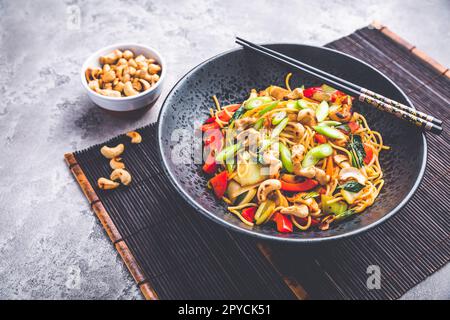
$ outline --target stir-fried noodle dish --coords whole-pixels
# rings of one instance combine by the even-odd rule
[[[382,136],[378,132],[371,130],[364,116],[352,109],[353,98],[342,92],[328,86],[291,89],[289,85],[291,73],[286,78],[286,88],[272,85],[261,91],[252,89],[247,100],[241,103],[222,106],[214,95],[215,108],[210,109],[211,117],[202,125],[204,162],[202,171],[209,176],[208,186],[220,200],[226,202],[229,211],[248,226],[267,224],[282,233],[301,232],[312,228],[323,230],[356,214],[360,214],[376,200],[384,183],[382,171],[379,160],[379,153],[388,147],[384,146]]]

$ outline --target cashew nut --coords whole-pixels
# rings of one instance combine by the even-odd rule
[[[303,97],[303,90],[300,88],[295,88],[294,90],[290,92],[287,96],[289,99],[293,99],[295,100],[299,99]]]
[[[124,88],[124,83],[120,81],[118,81],[116,85],[113,88],[115,91],[122,92]]]
[[[315,126],[316,124],[315,111],[311,109],[307,108],[299,111],[297,118],[298,121],[303,124],[310,126]]]
[[[367,182],[367,178],[359,169],[352,167],[348,167],[340,170],[339,175],[339,180],[342,181],[346,181],[350,179],[354,179],[355,180],[359,183],[363,185]]]
[[[267,89],[267,92],[268,90],[270,96],[271,96],[277,100],[283,100],[290,92],[289,90],[276,86],[272,86]]]
[[[152,75],[158,73],[160,70],[161,72],[161,67],[159,65],[155,64],[154,65],[153,63],[148,66],[148,72]]]
[[[268,179],[261,183],[259,187],[258,188],[257,194],[257,198],[260,203],[265,201],[267,200],[267,196],[273,191],[282,189],[281,188],[281,183],[279,180],[275,179]]]
[[[132,58],[128,60],[128,64],[129,66],[135,68],[136,70],[138,66],[136,62],[133,58]]]
[[[263,159],[264,163],[269,165],[269,176],[273,178],[277,176],[279,172],[282,167],[282,163],[280,159],[279,158],[279,151],[272,148],[271,149],[263,153]]]
[[[325,171],[321,169],[314,166],[306,168],[299,168],[298,166],[294,166],[294,173],[297,175],[305,177],[310,179],[314,178],[322,185],[326,185],[329,181],[331,176],[327,175],[326,175]]]
[[[138,132],[134,131],[130,132],[129,131],[126,135],[131,138],[131,143],[136,144],[140,143],[142,141],[142,137],[141,136]]]
[[[299,203],[307,206],[309,210],[311,215],[318,215],[321,211],[319,206],[317,202],[314,198],[309,198],[305,199],[305,196],[308,194],[304,192],[297,194],[290,198],[287,199],[290,201],[295,203],[293,204],[297,204]]]
[[[125,164],[122,162],[122,158],[114,158],[110,160],[110,166],[113,170],[116,169],[123,169],[125,168]]]
[[[101,77],[101,78],[104,83],[108,83],[113,81],[116,77],[116,74],[114,70],[110,70],[108,71],[103,73]]]
[[[151,85],[149,82],[143,79],[139,79],[139,83],[140,82],[142,86],[142,90],[145,91],[149,89],[150,89]]]
[[[98,79],[94,79],[96,80],[89,81],[88,85],[90,89],[94,90],[95,91],[101,90],[100,89],[99,81]]]
[[[100,63],[103,64],[112,64],[122,57],[122,52],[119,50],[114,50],[114,51],[104,56],[101,56],[100,59]]]
[[[113,147],[103,146],[100,150],[103,156],[109,159],[112,159],[117,157],[124,152],[124,145],[122,144],[118,144],[117,146]]]
[[[301,163],[302,159],[303,161],[305,151],[305,147],[301,144],[297,144],[293,146],[291,150],[292,150],[292,161],[295,163]]]
[[[301,205],[295,205],[284,208],[280,210],[280,213],[284,214],[293,215],[300,218],[305,218],[308,216],[309,212],[309,210],[307,206],[303,204],[299,204]]]
[[[123,91],[124,92],[126,96],[133,96],[139,94],[139,92],[134,89],[132,84],[131,81],[127,81],[124,86]]]
[[[123,169],[115,169],[111,174],[110,179],[114,181],[119,179],[120,180],[122,184],[126,185],[126,186],[130,184],[131,180],[131,176],[129,172]]]
[[[123,58],[127,60],[128,60],[134,57],[134,56],[133,52],[129,50],[125,50],[123,53]]]
[[[141,62],[145,62],[146,60],[145,56],[144,56],[141,54],[139,55],[134,59],[136,62],[136,63]]]
[[[95,91],[100,94],[107,96],[114,97],[133,96],[138,94],[143,91],[149,90],[160,78],[158,72],[161,72],[161,66],[152,58],[147,58],[142,54],[134,58],[134,54],[130,49],[123,52],[119,50],[115,50],[112,52],[99,58],[102,68],[87,68],[85,71],[85,77],[90,89]],[[126,83],[131,82],[131,84]]]
[[[104,190],[108,190],[117,188],[119,185],[119,183],[115,182],[105,178],[102,177],[98,179],[97,183],[99,188]]]
[[[122,65],[126,65],[128,64],[127,59],[123,58],[120,58],[117,63],[118,66]]]
[[[119,91],[117,91],[109,89],[97,89],[96,92],[103,95],[113,97],[121,97],[121,95]]]
[[[142,79],[134,78],[136,79],[133,79],[132,85],[135,90],[137,91],[141,91],[143,87],[142,88],[142,84],[138,81]]]
[[[333,157],[334,162],[339,166],[339,167],[344,168],[350,167],[350,165],[348,161],[348,157],[344,155],[338,154]]]
[[[100,68],[87,68],[85,72],[85,76],[88,82],[92,80],[98,79],[99,76],[102,71]]]
[[[305,128],[304,127],[301,123],[295,122],[288,122],[286,129],[286,131],[290,131],[290,132],[294,133],[296,140],[300,140],[303,136],[305,132]],[[292,115],[295,117],[295,114]]]

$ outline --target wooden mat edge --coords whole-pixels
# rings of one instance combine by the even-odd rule
[[[388,38],[411,53],[417,58],[429,65],[434,69],[441,75],[445,76],[450,79],[450,69],[441,64],[424,52],[416,47],[416,46],[411,44],[403,38],[391,30],[386,26],[377,21],[373,21],[369,26],[379,31]]]
[[[110,216],[99,199],[93,187],[89,182],[82,169],[79,165],[73,153],[66,153],[64,156],[66,162],[84,194],[90,204],[91,208],[95,213],[107,234],[141,291],[146,300],[158,300],[158,296],[149,283],[137,261],[129,249],[112,220]]]

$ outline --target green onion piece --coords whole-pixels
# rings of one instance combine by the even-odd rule
[[[218,162],[222,162],[226,161],[226,162],[231,164],[234,163],[234,157],[235,153],[239,150],[240,146],[240,143],[225,147],[218,155],[217,153],[215,160]]]
[[[341,125],[341,122],[329,120],[325,121],[323,121],[319,123],[318,122],[318,126],[322,126],[322,125],[334,127],[335,126]]]
[[[261,116],[272,110],[278,105],[279,101],[274,101],[274,102],[270,104],[262,110],[259,112],[259,116]]]
[[[293,100],[294,101],[290,101],[286,104],[286,108],[292,109],[299,110],[298,104],[297,101]]]
[[[335,215],[335,221],[340,221],[344,220],[348,218],[357,212],[353,211],[355,210],[349,209],[339,214]]]
[[[320,126],[315,126],[313,127],[315,131],[328,137],[334,139],[344,139],[345,137],[345,135],[340,131],[334,128],[326,126],[327,125],[322,125]]]
[[[331,155],[333,151],[333,150],[330,144],[326,143],[315,147],[308,151],[304,158],[302,162],[302,167],[305,168],[310,167],[314,165],[320,160]]]
[[[293,169],[293,165],[291,157],[291,153],[288,147],[282,143],[279,143],[279,150],[281,158],[282,164],[284,168],[287,172],[292,173],[294,168]]]
[[[319,192],[314,191],[310,192],[306,194],[303,197],[302,195],[302,199],[306,200],[312,198],[318,197],[321,194],[317,193]]]
[[[340,201],[331,203],[329,203],[333,198],[329,196],[323,195],[321,197],[321,204],[323,212],[327,214],[332,214],[336,216],[342,215],[343,214],[347,211],[348,207],[348,206],[344,201]]]
[[[264,123],[265,118],[264,120],[264,118],[259,118],[261,119],[258,119],[254,125],[254,129],[257,130],[261,129]]]
[[[327,117],[329,113],[329,107],[327,102],[326,101],[322,101],[319,105],[316,110],[316,117],[319,122],[320,122],[324,121]]]
[[[229,122],[231,126],[233,124],[235,120],[236,120],[241,116],[242,116],[245,111],[244,107],[242,104],[236,111],[231,118]]]
[[[282,111],[283,112],[278,112],[274,114],[273,113],[272,121],[272,125],[276,125],[278,124],[287,116],[286,112]]]
[[[287,124],[289,120],[287,119],[289,118],[284,118],[273,130],[271,136],[273,138],[277,136],[283,131]]]
[[[263,208],[262,208],[260,214],[259,212],[258,218],[256,215],[258,212],[255,214],[255,222],[258,226],[259,225],[265,222],[266,222],[271,215],[276,206],[274,201],[268,200],[267,201],[262,203],[260,206],[257,211],[259,211],[261,206],[264,204]]]
[[[317,106],[317,104],[315,103],[313,103],[303,99],[299,99],[301,100],[297,100],[297,108],[300,109],[311,109],[315,110]]]
[[[250,110],[259,107],[264,104],[273,100],[269,97],[255,97],[257,98],[252,98],[246,101],[244,104],[245,109]]]

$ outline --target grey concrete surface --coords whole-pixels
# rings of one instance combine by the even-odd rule
[[[142,299],[140,293],[93,214],[62,159],[65,152],[84,148],[130,129],[155,121],[162,100],[141,118],[130,120],[108,115],[91,103],[80,85],[79,70],[85,58],[100,47],[122,41],[135,41],[157,47],[166,58],[169,71],[163,97],[179,77],[201,61],[220,52],[234,47],[233,37],[238,34],[258,42],[294,42],[320,45],[349,33],[377,19],[446,65],[450,65],[450,0],[381,1],[377,0],[341,1],[205,1],[150,1],[113,0],[102,2],[69,0],[63,1],[0,1],[0,289],[0,299]],[[450,298],[450,266],[447,266],[407,293],[403,298],[431,299]],[[73,12],[80,9],[80,28],[72,21]]]

